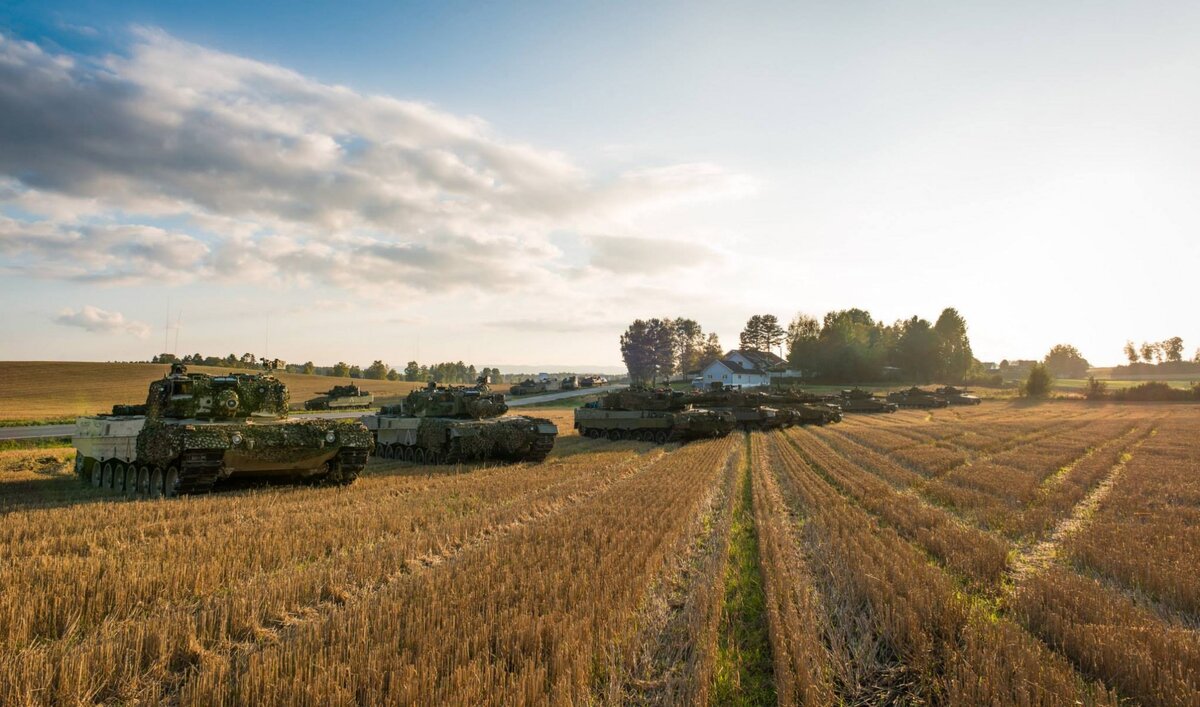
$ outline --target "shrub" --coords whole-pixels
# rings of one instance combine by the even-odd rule
[[[1089,400],[1101,400],[1107,397],[1107,384],[1103,381],[1097,379],[1093,376],[1089,376],[1085,390],[1085,397]]]
[[[1022,393],[1026,396],[1031,397],[1043,397],[1048,394],[1052,386],[1052,379],[1048,369],[1043,363],[1034,363],[1031,368],[1027,379],[1023,387]]]

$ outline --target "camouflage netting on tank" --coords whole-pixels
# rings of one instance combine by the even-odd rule
[[[238,421],[225,424],[192,425],[150,420],[138,438],[137,453],[139,461],[162,466],[169,464],[186,450],[236,450],[256,460],[267,462],[277,461],[291,463],[312,456],[321,457],[336,448],[354,448],[369,449],[372,444],[371,434],[361,424],[340,422],[333,420],[305,420],[271,424],[256,424],[252,422]],[[336,439],[330,443],[325,436],[332,430]],[[234,443],[234,434],[241,438],[239,444]]]
[[[444,453],[456,453],[466,458],[478,458],[516,456],[524,454],[530,450],[539,437],[538,424],[551,424],[549,420],[521,417],[471,421],[434,418],[425,419],[418,430],[417,446],[427,449],[431,449]]]

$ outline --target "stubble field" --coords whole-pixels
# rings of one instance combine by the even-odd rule
[[[349,488],[267,488],[172,500],[122,500],[84,486],[70,475],[67,449],[0,452],[0,704],[304,704],[876,704],[1197,704],[1200,700],[1200,409],[1192,405],[987,404],[974,408],[850,417],[837,426],[742,434],[680,446],[581,439],[571,431],[569,410],[544,410],[562,430],[553,454],[540,465],[432,467],[374,460],[363,478]]]

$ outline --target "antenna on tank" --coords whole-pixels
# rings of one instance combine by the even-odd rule
[[[166,315],[164,321],[164,339],[163,354],[167,353],[169,344],[169,335],[170,325],[169,321],[170,313],[170,298],[168,295],[167,302]]]
[[[177,356],[178,352],[178,344],[179,334],[181,327],[182,313],[181,309],[177,317],[177,321],[175,329],[175,336],[174,347],[172,353]]]

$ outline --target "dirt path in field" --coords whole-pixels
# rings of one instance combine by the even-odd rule
[[[1012,560],[1009,572],[1011,578],[1010,591],[1014,591],[1028,575],[1045,569],[1055,560],[1062,545],[1070,536],[1080,531],[1093,516],[1096,510],[1119,480],[1133,454],[1156,431],[1152,428],[1147,434],[1128,447],[1120,459],[1105,476],[1072,510],[1070,514],[1057,524],[1046,539],[1024,549],[1019,548]]]

